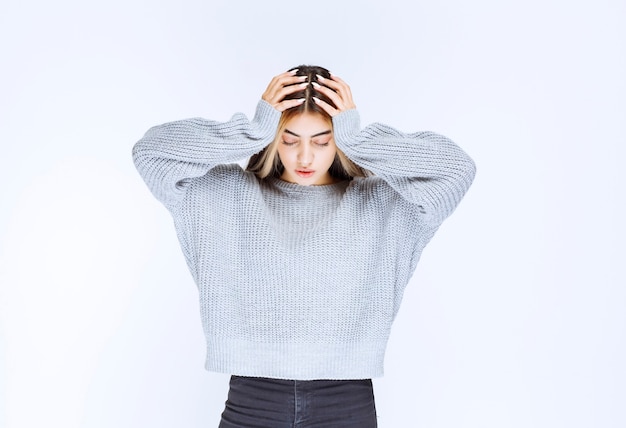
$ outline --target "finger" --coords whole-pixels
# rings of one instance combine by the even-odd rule
[[[273,86],[278,88],[289,85],[305,81],[308,77],[309,76],[303,75],[305,76],[285,75],[279,75],[273,83]]]
[[[279,88],[277,92],[281,92],[286,94],[294,92],[299,90],[303,90],[310,83],[306,81],[302,81],[298,75],[298,80],[294,81],[290,81]],[[305,76],[301,76],[305,78],[307,77]]]
[[[331,73],[331,80],[344,85],[347,86],[348,86],[346,82],[338,76],[334,74]]]
[[[318,75],[319,80],[325,85],[340,93],[343,98],[352,100],[352,95],[350,86],[344,81],[336,75],[331,75],[331,79],[325,78]],[[323,79],[319,79],[320,77]]]
[[[275,98],[281,93],[289,93],[294,91],[299,88],[298,83],[305,83],[299,78],[286,78],[277,80],[270,84],[263,95],[267,96],[269,98]],[[300,86],[305,86],[304,84]],[[287,92],[284,90],[287,89]]]
[[[344,81],[333,75],[331,75],[331,78],[326,78],[318,74],[317,77],[319,82],[335,90],[348,89],[349,91],[349,87]]]
[[[343,93],[351,99],[352,95],[350,86],[343,80],[339,77],[331,73],[331,79],[325,79],[323,83],[334,89]]]
[[[336,92],[329,88],[316,83],[312,83],[317,91],[327,96],[335,105],[339,110],[345,110],[347,107],[347,100],[345,100],[340,92]]]
[[[315,90],[325,95],[338,107],[343,105],[343,100],[340,93],[336,92],[329,88],[325,86],[323,86],[316,82],[313,82],[313,87],[315,87]]]
[[[287,78],[295,76],[290,72],[285,72],[280,74],[273,77],[269,83],[266,89],[266,92],[273,91],[276,87],[280,86],[280,82],[281,80]]]
[[[285,97],[296,92],[304,90],[308,84],[308,82],[302,82],[300,83],[281,87],[272,95],[272,99],[277,103],[281,102]]]
[[[274,107],[280,112],[282,112],[286,110],[297,106],[301,104],[305,101],[305,98],[299,98],[301,99],[296,99],[286,100],[279,103]]]
[[[302,80],[306,80],[307,76],[294,76],[291,71],[275,76],[272,80],[263,94],[261,98],[274,106],[282,100],[285,96],[297,91],[305,88],[307,83]]]
[[[298,70],[296,69],[293,70],[284,72],[274,76],[273,80],[280,80],[280,79],[292,77],[296,76],[296,74]]]
[[[332,117],[336,116],[341,111],[337,109],[336,109],[326,102],[316,97],[313,97],[314,101],[327,113]]]
[[[322,83],[327,86],[332,88],[334,90],[343,94],[347,97],[352,98],[351,88],[347,83],[337,76],[331,74],[331,79],[323,78]]]
[[[343,80],[333,75],[333,79],[323,78],[324,77],[318,75],[318,79],[322,77],[324,86],[321,86],[321,91],[330,98],[331,98],[340,110],[354,109],[356,106],[353,100],[350,88]],[[336,101],[334,97],[333,92],[337,94],[341,98],[340,102]],[[331,89],[322,89],[326,87]],[[338,80],[332,80],[336,78]]]

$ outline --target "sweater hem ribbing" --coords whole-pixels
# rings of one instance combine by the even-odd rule
[[[207,345],[207,353],[205,367],[208,371],[243,376],[298,380],[335,380],[368,379],[383,376],[384,351],[386,346],[385,342],[368,342],[352,344],[339,344],[331,345],[327,343],[316,346],[309,343],[277,345],[273,343],[266,344],[249,341],[232,340],[214,341]]]

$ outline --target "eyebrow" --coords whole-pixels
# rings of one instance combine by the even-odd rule
[[[326,130],[313,135],[309,138],[314,138],[319,136],[326,135],[331,133],[331,130]],[[297,137],[301,137],[301,136],[287,129],[285,129],[284,132],[294,136]]]

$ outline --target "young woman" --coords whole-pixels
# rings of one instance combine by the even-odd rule
[[[150,129],[134,148],[134,162],[152,192],[171,212],[184,255],[199,289],[202,320],[207,343],[206,369],[233,375],[220,427],[376,427],[376,418],[371,379],[382,375],[386,343],[405,288],[426,245],[444,219],[451,214],[471,184],[475,171],[474,163],[458,146],[443,136],[428,132],[406,134],[379,123],[362,128],[348,84],[322,67],[301,66],[274,77],[262,97],[252,121],[240,113],[223,123],[198,118],[164,124]],[[246,170],[234,162],[251,157]]]

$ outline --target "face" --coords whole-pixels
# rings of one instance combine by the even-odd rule
[[[288,120],[278,145],[278,154],[285,169],[281,176],[282,180],[303,185],[318,185],[329,184],[335,181],[328,171],[334,160],[337,151],[329,121],[319,114],[304,113],[295,116]]]

